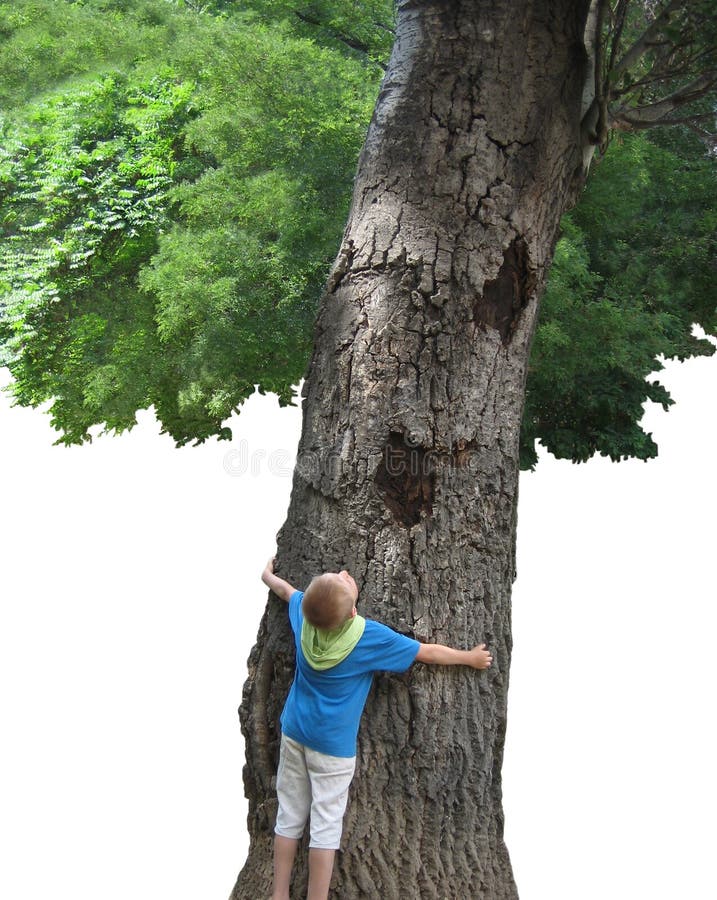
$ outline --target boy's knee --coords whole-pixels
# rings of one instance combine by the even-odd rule
[[[278,818],[274,831],[275,836],[283,837],[295,840],[300,840],[304,831],[306,822],[305,821],[301,824],[280,823]]]
[[[345,804],[329,809],[318,810],[316,806],[312,808],[310,831],[310,849],[339,850],[343,829],[343,821],[345,810]]]
[[[314,850],[327,851],[334,852],[340,850],[340,839],[341,835],[339,833],[339,837],[337,842],[328,844],[328,845],[321,843],[316,843],[313,838],[310,840],[309,847],[310,850]]]

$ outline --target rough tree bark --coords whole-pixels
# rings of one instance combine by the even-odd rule
[[[494,667],[486,672],[416,666],[406,675],[377,677],[361,726],[356,773],[335,873],[333,897],[350,898],[516,898],[517,892],[503,835],[501,776],[511,642],[510,597],[514,576],[519,433],[529,348],[561,215],[584,178],[579,120],[588,59],[583,42],[589,0],[401,0],[395,45],[359,164],[349,223],[318,313],[313,354],[304,388],[304,421],[288,516],[278,538],[278,572],[301,587],[317,572],[348,567],[360,585],[360,611],[412,636],[467,648],[484,640],[494,652]],[[284,604],[271,597],[252,653],[240,714],[246,745],[245,789],[250,802],[250,851],[231,898],[253,900],[269,896],[280,712],[292,675],[293,653]],[[305,854],[300,852],[292,896],[305,897]]]

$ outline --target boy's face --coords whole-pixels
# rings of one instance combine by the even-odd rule
[[[340,579],[341,579],[344,584],[348,586],[352,596],[354,604],[355,604],[358,598],[358,588],[356,582],[347,570],[342,570],[335,576]]]

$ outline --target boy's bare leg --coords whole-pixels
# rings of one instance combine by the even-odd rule
[[[312,848],[309,852],[309,878],[307,900],[327,900],[334,862],[335,850]]]
[[[289,891],[290,878],[298,844],[298,840],[275,834],[274,841],[274,875],[272,900],[289,900],[290,896]]]

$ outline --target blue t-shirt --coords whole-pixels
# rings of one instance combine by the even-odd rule
[[[356,755],[356,741],[361,716],[372,682],[373,674],[378,671],[405,672],[415,660],[421,643],[396,632],[381,623],[367,619],[363,635],[348,656],[334,667],[320,671],[314,670],[305,660],[301,647],[301,634],[303,621],[302,606],[303,592],[295,591],[289,599],[289,616],[296,643],[296,672],[281,717],[282,732],[290,738],[314,750],[331,756],[352,757]]]

